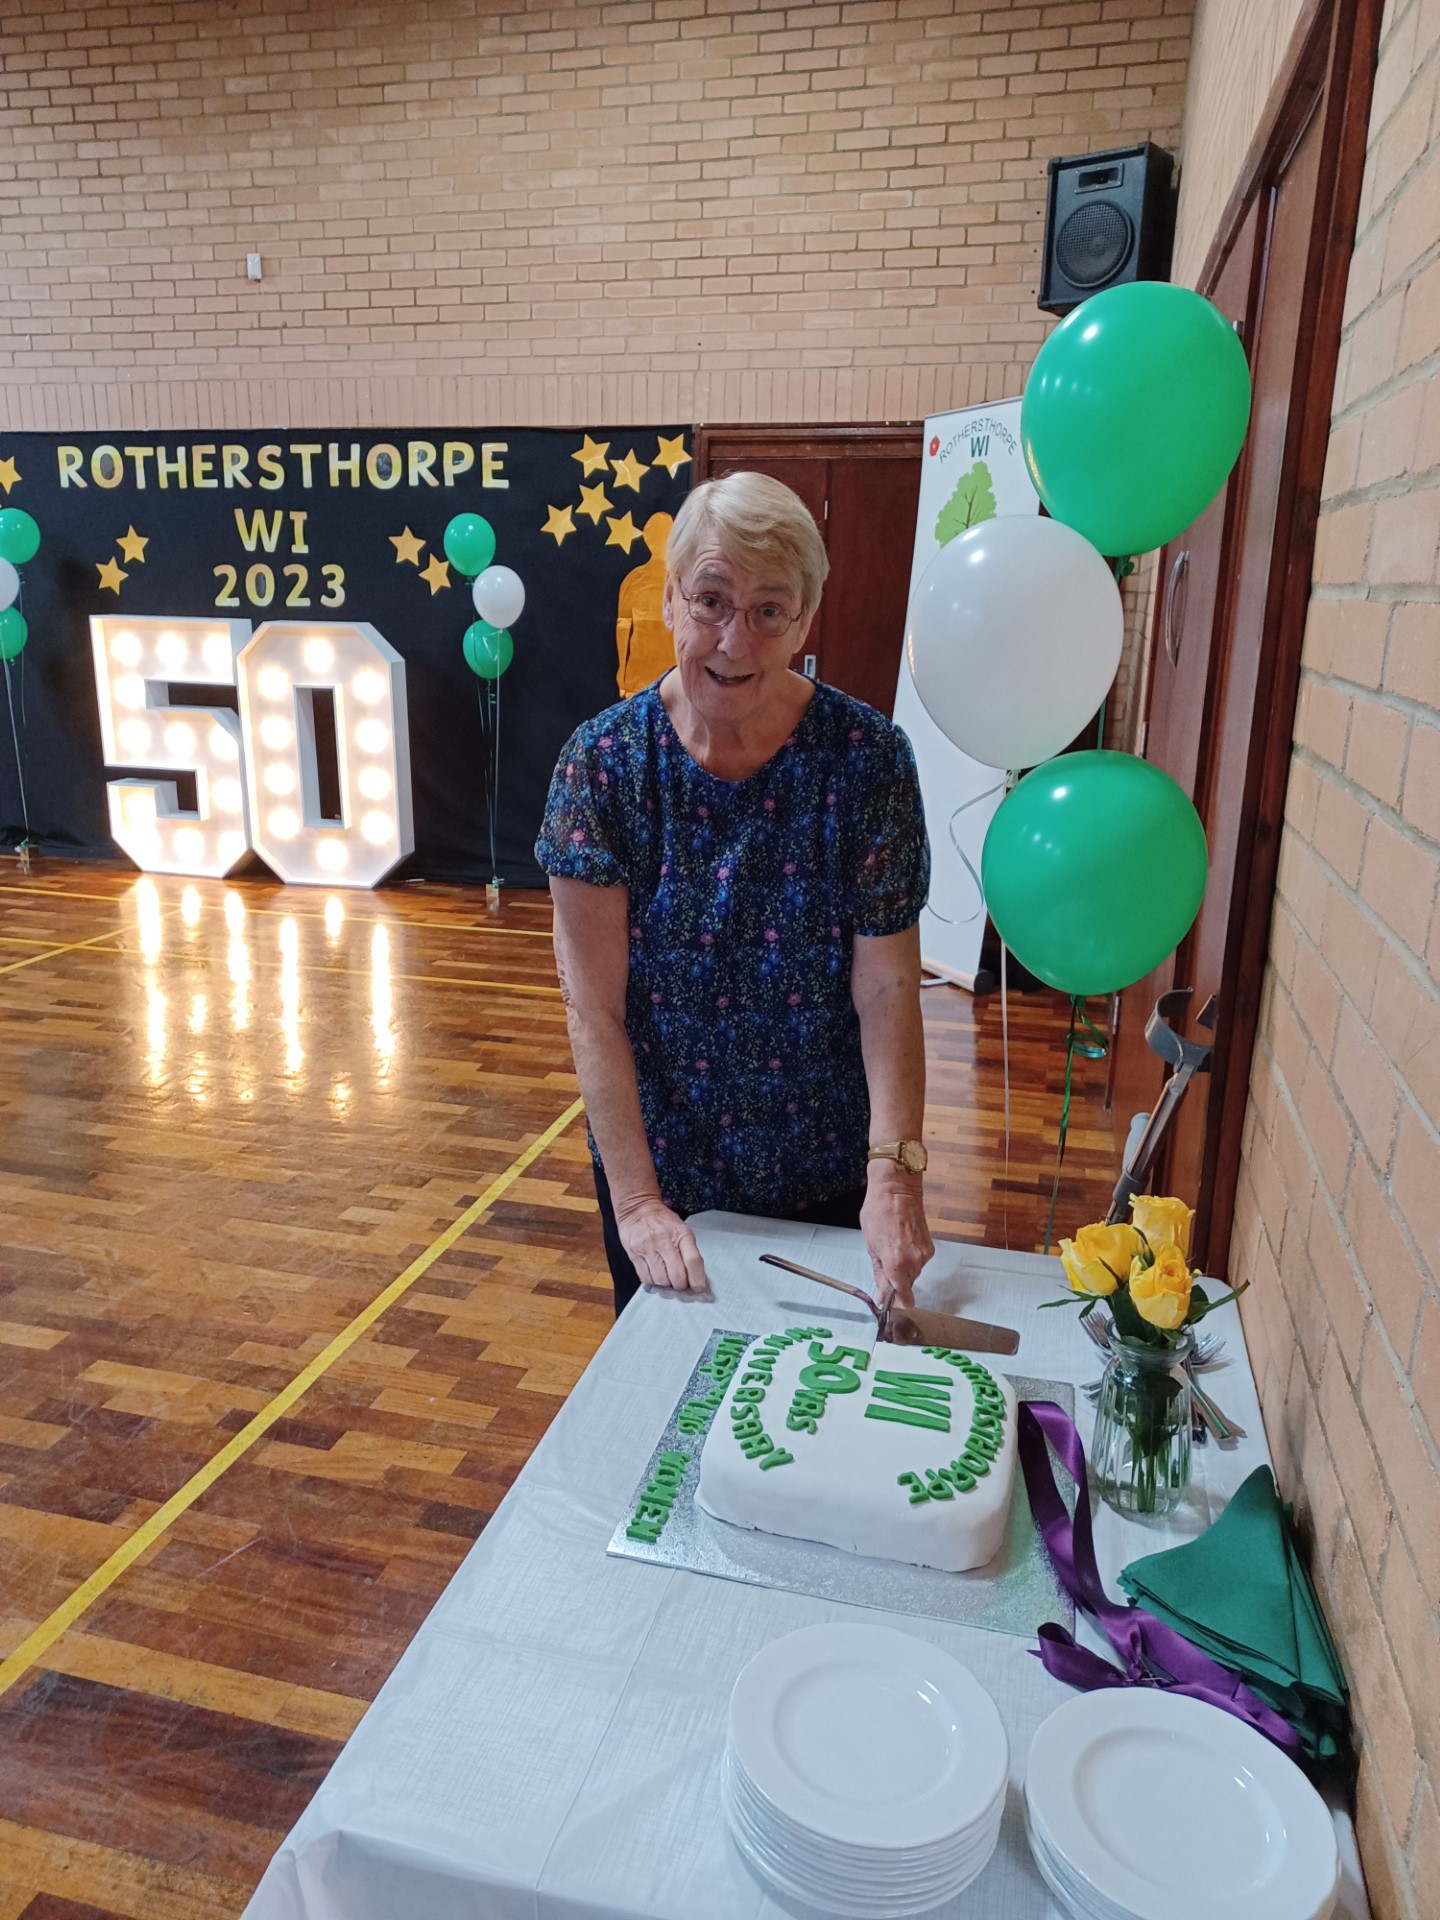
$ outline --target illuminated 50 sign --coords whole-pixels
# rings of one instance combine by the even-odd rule
[[[252,633],[249,621],[106,617],[90,620],[106,764],[146,772],[107,783],[111,831],[117,843],[145,871],[223,878],[254,849],[289,883],[373,886],[414,849],[404,661],[376,629],[363,623],[267,622]],[[315,720],[315,693],[333,695],[339,790],[338,819],[322,814]],[[238,686],[240,710],[173,703],[173,687]],[[181,812],[175,781],[152,777],[164,771],[194,775],[196,810]]]

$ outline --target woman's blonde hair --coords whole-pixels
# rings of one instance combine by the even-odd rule
[[[676,517],[666,550],[667,570],[672,578],[682,579],[702,544],[715,539],[734,562],[755,573],[795,585],[807,614],[818,604],[830,564],[824,544],[810,511],[791,489],[768,475],[743,470],[700,484],[689,494]]]

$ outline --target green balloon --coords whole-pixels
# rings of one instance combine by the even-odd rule
[[[24,564],[34,557],[40,545],[40,530],[34,518],[22,509],[7,507],[0,511],[0,557],[17,566]]]
[[[1020,433],[1031,477],[1049,513],[1077,530],[1107,557],[1127,556],[1159,548],[1193,521],[1219,492],[1239,455],[1249,417],[1252,388],[1243,346],[1230,323],[1213,304],[1186,288],[1159,281],[1139,281],[1100,292],[1071,312],[1042,345],[1025,386]]]
[[[1006,796],[990,824],[982,855],[982,881],[989,912],[1001,936],[1023,965],[1047,984],[1068,994],[1099,995],[1116,991],[1141,978],[1174,950],[1194,922],[1203,896],[1208,863],[1204,830],[1192,802],[1165,772],[1124,752],[1096,750],[1059,756],[1032,771]]]
[[[463,513],[452,518],[445,531],[443,541],[446,556],[461,575],[472,578],[484,571],[492,562],[496,549],[495,534],[488,521],[475,513]]]
[[[11,607],[0,610],[0,661],[10,661],[17,657],[24,647],[28,637],[27,623],[18,608]]]
[[[463,648],[466,661],[473,673],[485,680],[497,680],[512,663],[514,652],[513,639],[508,629],[496,628],[481,619],[471,623],[464,636]]]

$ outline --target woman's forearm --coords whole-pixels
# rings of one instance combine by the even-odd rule
[[[622,1020],[607,1009],[572,1007],[567,1008],[568,1030],[588,1122],[598,1148],[617,1212],[640,1198],[659,1198],[659,1186],[643,1121],[631,1043]]]
[[[871,1109],[870,1144],[923,1137],[926,1073],[924,1032],[920,1008],[918,934],[912,933],[872,940],[857,938],[854,962],[854,1003],[860,1024],[862,1055]]]

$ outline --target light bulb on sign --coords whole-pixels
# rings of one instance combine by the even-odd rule
[[[206,636],[203,647],[204,659],[208,667],[221,683],[228,682],[232,676],[233,654],[228,635],[222,631],[215,631]]]
[[[356,744],[362,751],[369,753],[381,753],[389,745],[390,737],[389,729],[380,721],[375,719],[365,719],[355,727],[354,736]]]
[[[388,684],[384,675],[373,669],[366,669],[355,676],[352,687],[355,696],[360,702],[370,705],[376,704],[385,698]]]
[[[288,795],[294,791],[297,783],[295,772],[291,766],[283,762],[276,762],[266,768],[263,777],[266,788],[269,792],[278,796]]]
[[[393,785],[389,775],[382,767],[368,766],[359,771],[357,778],[357,785],[362,796],[368,800],[381,801],[389,797]]]
[[[328,674],[333,667],[335,659],[335,649],[329,641],[318,638],[311,638],[305,642],[301,653],[306,670],[318,675]]]
[[[167,672],[178,674],[183,671],[188,655],[188,648],[183,637],[178,633],[167,631],[161,635],[157,643],[157,657]]]
[[[142,709],[146,703],[146,692],[144,679],[135,674],[127,674],[115,684],[115,698],[121,706],[131,710]]]
[[[204,834],[196,827],[184,827],[176,831],[174,838],[174,846],[177,857],[189,865],[203,857],[205,846]]]
[[[242,803],[242,792],[239,781],[233,778],[227,777],[215,782],[212,789],[212,797],[217,810],[226,813],[237,813],[241,811]]]
[[[286,840],[294,837],[299,828],[299,818],[291,807],[279,807],[270,812],[267,823],[269,831],[279,839]]]
[[[260,670],[257,683],[259,692],[263,698],[273,700],[283,699],[291,689],[293,684],[288,675],[279,666],[269,665]]]
[[[167,750],[178,760],[190,763],[194,760],[196,742],[193,728],[184,722],[173,722],[165,728],[164,738]]]
[[[383,844],[392,837],[395,829],[395,822],[391,816],[381,811],[366,813],[361,822],[361,830],[366,839],[376,845]]]
[[[239,744],[234,735],[222,727],[217,727],[211,738],[212,750],[216,758],[229,762],[238,761],[240,750]]]
[[[133,669],[139,665],[143,651],[139,637],[132,632],[124,631],[113,636],[110,643],[111,655],[121,667]]]
[[[138,755],[148,750],[151,740],[151,729],[148,723],[138,718],[131,718],[122,722],[118,730],[118,738],[127,752]]]
[[[288,721],[278,716],[271,715],[261,722],[260,733],[263,744],[272,751],[281,752],[289,747],[294,736],[292,727]]]
[[[316,849],[317,862],[328,871],[337,872],[343,869],[348,861],[348,852],[343,842],[336,839],[321,840]]]

